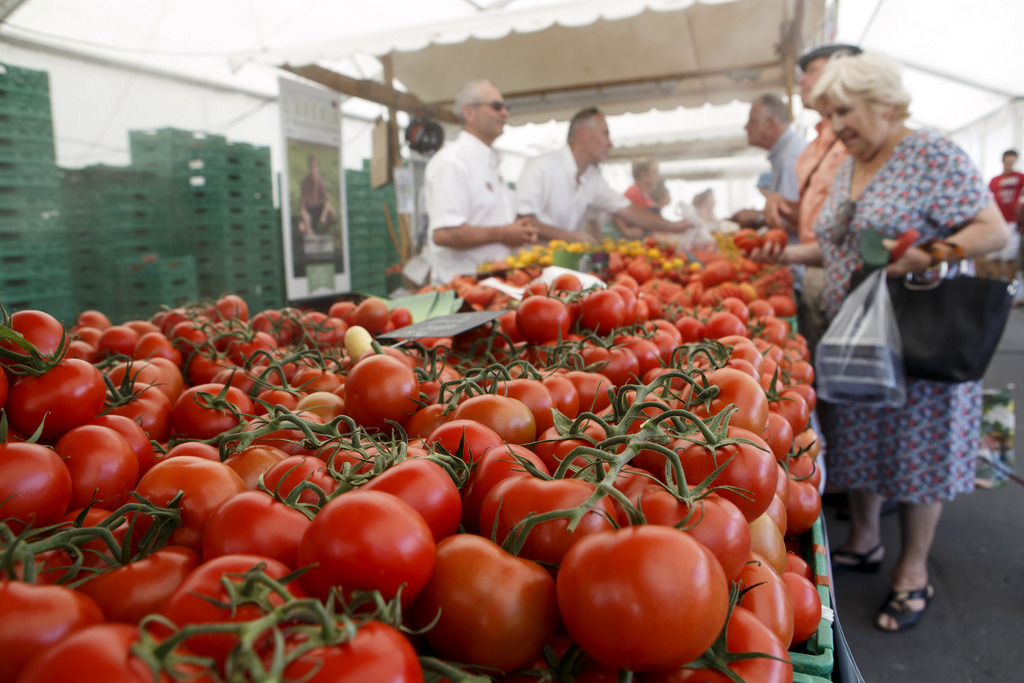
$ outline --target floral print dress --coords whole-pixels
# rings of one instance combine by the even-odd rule
[[[830,481],[846,489],[872,491],[897,501],[917,504],[948,500],[974,489],[975,455],[981,420],[981,382],[945,383],[907,378],[907,403],[898,409],[874,408],[844,404],[830,404],[822,415]],[[956,143],[932,131],[914,131],[902,139],[889,159],[854,202],[849,200],[854,159],[848,158],[841,167],[814,230],[823,252],[826,274],[824,297],[828,319],[835,317],[849,288],[851,274],[861,266],[860,241],[865,229],[872,228],[889,238],[914,228],[921,233],[918,243],[950,236],[990,203],[988,191],[976,169]]]

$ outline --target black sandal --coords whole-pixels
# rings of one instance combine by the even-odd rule
[[[834,569],[847,569],[853,571],[864,573],[876,573],[880,570],[884,556],[884,551],[881,558],[874,560],[869,559],[884,548],[880,543],[865,553],[856,553],[852,551],[839,549],[832,551],[831,556],[832,564]]]
[[[876,618],[875,626],[881,630],[889,632],[896,632],[909,629],[918,623],[934,596],[934,588],[930,584],[924,588],[911,591],[891,591],[878,616],[887,615],[897,624],[895,630],[882,627]],[[924,606],[919,610],[911,610],[908,604],[910,600],[924,600]]]

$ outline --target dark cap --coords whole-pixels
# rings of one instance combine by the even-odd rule
[[[850,55],[857,55],[862,53],[862,50],[857,46],[845,44],[832,44],[818,47],[811,50],[800,57],[797,62],[801,70],[806,70],[807,66],[813,61],[820,58],[830,58],[835,54],[841,52]]]

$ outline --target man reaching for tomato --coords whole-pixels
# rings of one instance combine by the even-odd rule
[[[526,218],[538,229],[540,238],[545,240],[558,239],[597,242],[601,235],[586,232],[586,216],[590,209],[606,212],[646,232],[680,233],[695,227],[694,223],[685,220],[676,222],[669,221],[611,189],[600,173],[598,164],[606,159],[612,147],[608,126],[604,116],[595,106],[576,113],[570,123],[567,146],[527,162],[517,185],[517,211],[520,218]]]

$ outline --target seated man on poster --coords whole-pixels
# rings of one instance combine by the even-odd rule
[[[598,109],[591,107],[578,112],[570,122],[566,146],[531,160],[524,166],[517,188],[517,211],[520,217],[528,217],[538,230],[538,237],[543,240],[560,239],[564,240],[598,242],[600,238],[585,220],[589,210],[597,209],[640,229],[645,233],[661,232],[680,233],[694,226],[688,221],[671,222],[641,205],[632,203],[626,196],[611,189],[601,174],[598,164],[606,159],[612,147],[608,126],[604,116]]]
[[[500,155],[491,145],[502,134],[509,109],[498,89],[487,80],[468,82],[456,96],[455,110],[464,127],[453,143],[444,146],[430,160],[425,168],[424,188],[429,226],[424,254],[431,266],[431,281],[435,284],[447,284],[454,276],[475,274],[480,263],[504,260],[515,248],[536,242],[537,230],[524,220],[516,220],[513,192],[503,180],[500,170]]]
[[[299,231],[304,236],[326,233],[337,215],[323,178],[320,174],[317,157],[310,155],[307,160],[308,172],[301,182]]]

